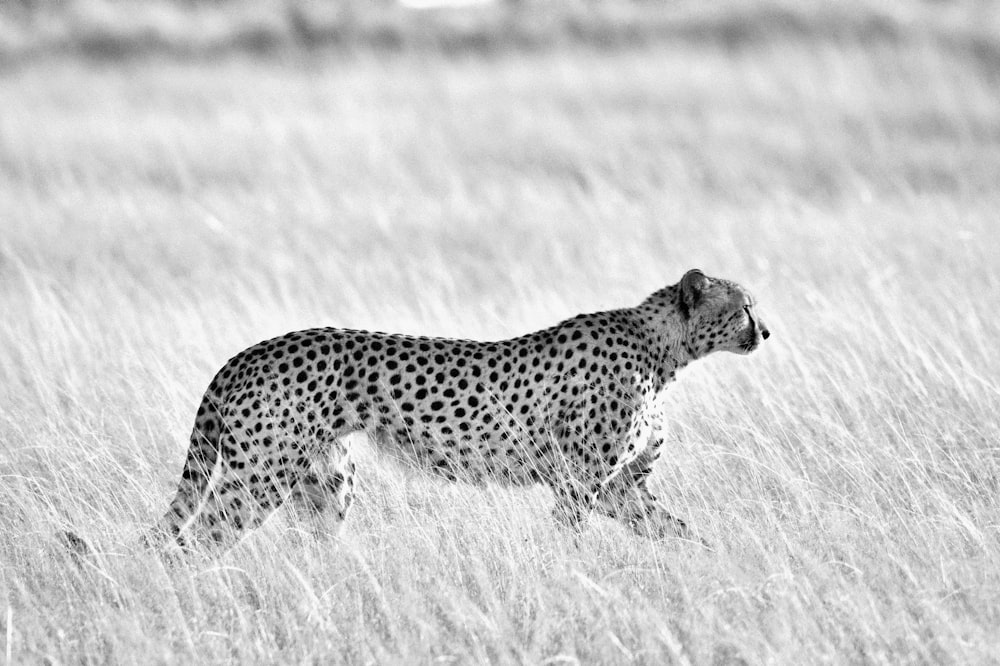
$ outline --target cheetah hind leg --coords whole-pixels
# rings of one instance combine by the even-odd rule
[[[312,463],[307,471],[298,479],[291,496],[292,505],[299,516],[303,518],[316,538],[339,537],[340,531],[353,501],[355,485],[355,465],[342,441],[337,441],[333,446],[333,453]]]
[[[290,485],[299,474],[288,462],[279,463],[282,469],[269,468],[258,473],[268,479],[268,483],[255,482],[254,475],[249,476],[239,459],[233,460],[220,456],[211,467],[203,465],[189,473],[186,467],[174,498],[166,513],[143,539],[145,546],[156,548],[176,546],[185,552],[192,551],[199,543],[208,542],[225,549],[235,544],[241,536],[258,526],[282,504],[291,491]],[[229,450],[236,450],[237,444],[230,441]]]
[[[260,525],[282,504],[287,493],[277,486],[272,486],[266,490],[248,487],[242,475],[230,469],[225,471],[206,491],[195,506],[183,489],[179,489],[178,494],[167,513],[143,541],[149,546],[175,544],[184,552],[189,552],[199,543],[210,543],[225,550],[235,545],[241,537]]]
[[[317,458],[307,465],[284,463],[285,475],[278,474],[276,468],[264,473],[270,482],[266,484],[248,484],[245,474],[231,469],[224,474],[197,514],[191,528],[195,535],[208,534],[217,545],[227,548],[235,544],[242,536],[260,525],[288,499],[297,513],[305,517],[315,537],[336,536],[353,500],[355,466],[341,441],[336,441],[324,454],[316,453]],[[175,536],[178,542],[184,545],[183,539]]]
[[[555,502],[552,513],[554,520],[563,527],[578,531],[585,525],[594,507],[595,499],[595,493],[574,479],[553,484],[552,488],[555,496]]]

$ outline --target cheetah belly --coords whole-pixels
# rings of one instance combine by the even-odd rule
[[[467,367],[456,373],[446,369],[433,379],[419,384],[404,382],[388,386],[378,379],[385,375],[378,371],[375,381],[355,382],[339,392],[343,411],[358,428],[369,432],[379,449],[405,461],[453,480],[482,484],[488,481],[508,485],[524,485],[544,481],[552,468],[550,456],[553,449],[545,430],[540,400],[528,402],[506,395],[477,379]],[[463,391],[454,390],[461,385]]]
[[[373,439],[379,449],[418,467],[441,475],[449,479],[480,485],[489,482],[507,485],[527,485],[545,480],[551,468],[547,455],[550,447],[544,444],[542,432],[530,433],[515,425],[517,431],[505,436],[503,430],[497,431],[463,421],[439,423],[432,422],[421,426],[409,426],[399,418],[379,419],[374,425],[375,435]],[[431,416],[415,412],[417,424],[422,416]]]

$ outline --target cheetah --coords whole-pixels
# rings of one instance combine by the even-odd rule
[[[580,315],[543,330],[507,340],[486,342],[328,328],[295,331],[254,345],[231,358],[213,378],[198,409],[177,493],[152,534],[185,547],[194,538],[231,543],[289,501],[306,515],[339,530],[354,499],[356,470],[347,435],[360,431],[393,455],[456,482],[548,485],[555,495],[554,517],[559,524],[579,527],[593,512],[610,516],[646,536],[695,539],[685,522],[669,513],[646,486],[664,441],[661,419],[662,394],[682,367],[715,351],[750,354],[770,333],[755,311],[755,299],[740,285],[690,269],[677,283],[658,290],[636,307]]]

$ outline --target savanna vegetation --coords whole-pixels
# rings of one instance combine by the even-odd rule
[[[985,3],[716,3],[504,4],[420,13],[386,4],[144,2],[130,7],[83,1],[8,3],[0,12],[0,638],[7,663],[818,663],[990,663],[1000,652],[1000,345],[1000,187],[1000,46],[998,12]],[[139,545],[139,536],[164,511],[178,479],[194,411],[209,379],[226,358],[257,340],[316,324],[495,340],[540,328],[577,313],[630,305],[695,266],[750,286],[773,335],[755,356],[716,356],[690,367],[671,390],[668,451],[656,474],[659,494],[713,544],[714,552],[680,540],[646,541],[599,517],[577,535],[552,524],[549,491],[455,486],[381,460],[361,442],[360,494],[340,541],[317,541],[284,511],[231,551],[168,560]],[[97,554],[77,562],[56,536],[68,528],[89,540]],[[251,14],[267,38],[239,39]]]

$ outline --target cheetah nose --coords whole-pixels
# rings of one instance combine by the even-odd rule
[[[761,335],[764,340],[768,339],[770,336],[770,332],[766,327],[762,327],[761,330]]]

